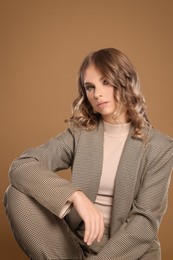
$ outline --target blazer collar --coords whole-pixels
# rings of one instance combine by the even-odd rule
[[[111,233],[114,233],[122,224],[126,219],[131,209],[135,193],[135,188],[137,181],[138,176],[142,158],[145,150],[145,146],[142,140],[139,140],[131,137],[134,128],[132,124],[129,134],[125,143],[123,151],[120,160],[116,175],[114,190],[114,195],[112,213],[112,221],[113,225],[111,225]]]
[[[104,133],[102,120],[99,125],[95,130],[91,131],[82,131],[81,134],[78,144],[74,162],[73,169],[73,175],[72,180],[75,185],[76,186],[84,192],[90,199],[90,200],[95,201],[95,197],[96,198],[102,172],[103,154],[103,135]]]
[[[102,171],[103,153],[103,125],[104,124],[100,123],[97,129],[89,132],[87,131],[82,131],[79,139],[72,169],[72,182],[79,190],[83,191],[86,196],[92,201],[94,202],[96,198],[99,187],[100,180]],[[76,230],[82,222],[82,220],[73,207],[71,211],[66,217],[67,221],[72,230]]]

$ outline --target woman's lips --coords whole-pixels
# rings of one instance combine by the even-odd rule
[[[97,103],[97,107],[102,108],[103,108],[110,102],[106,101],[105,102],[101,102]]]

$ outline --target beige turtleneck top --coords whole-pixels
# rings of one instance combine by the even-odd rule
[[[114,190],[114,186],[116,174],[119,162],[123,149],[130,127],[131,123],[121,124],[110,124],[106,122],[104,122],[104,142],[103,161],[102,172],[99,189],[98,192],[96,199],[95,204],[102,212],[104,217],[105,226],[109,227],[110,223],[111,213],[113,197]]]

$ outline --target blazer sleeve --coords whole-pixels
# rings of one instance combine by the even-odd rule
[[[147,157],[145,171],[141,181],[139,192],[134,201],[129,216],[116,233],[114,233],[102,250],[95,256],[87,258],[92,260],[96,259],[105,260],[111,259],[118,260],[136,260],[141,258],[151,246],[155,238],[156,238],[159,226],[167,206],[167,198],[170,181],[173,162],[173,140],[166,138],[160,142],[153,142],[150,146],[147,152]]]
[[[20,157],[13,161],[9,171],[10,183],[20,191],[33,198],[53,213],[62,218],[64,215],[64,210],[65,208],[68,214],[70,205],[67,201],[68,199],[78,188],[76,187],[68,181],[60,177],[56,173],[57,171],[68,168],[72,166],[75,150],[77,143],[77,139],[79,136],[78,132],[74,133],[71,129],[67,129],[66,131],[53,138],[46,143],[38,147],[30,149],[23,153]]]

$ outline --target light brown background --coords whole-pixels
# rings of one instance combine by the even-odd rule
[[[139,73],[142,86],[142,91],[146,98],[148,105],[148,113],[154,126],[173,137],[173,113],[172,96],[173,78],[172,74],[173,64],[173,6],[171,0],[54,0],[0,0],[1,50],[0,61],[1,65],[0,75],[0,150],[0,174],[1,178],[0,185],[1,198],[9,183],[8,176],[8,169],[12,160],[27,148],[41,144],[59,132],[65,129],[64,119],[71,115],[71,103],[76,94],[76,77],[80,63],[86,54],[93,50],[106,47],[113,47],[121,49],[132,61]],[[27,259],[21,251],[14,240],[8,224],[3,207],[1,202],[0,239],[0,258],[4,260],[16,259],[21,260]],[[163,221],[159,235],[162,245],[163,260],[173,259],[173,224],[172,220],[173,208],[172,202],[173,193],[170,188],[169,195],[169,207]]]

